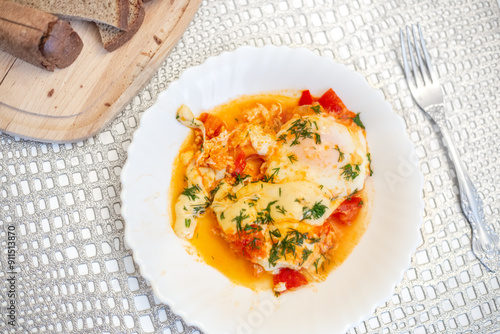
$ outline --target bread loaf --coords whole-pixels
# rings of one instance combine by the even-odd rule
[[[130,40],[137,31],[142,24],[144,20],[145,13],[143,5],[141,0],[129,0],[128,27],[127,32],[108,25],[101,23],[97,23],[102,42],[104,47],[107,51],[111,52],[115,50]]]
[[[128,20],[129,0],[87,0],[83,1],[49,0],[8,0],[13,2],[53,14],[69,17],[73,17],[107,24],[126,31],[128,27]]]
[[[56,68],[63,68],[68,66],[74,62],[80,53],[83,47],[83,43],[79,36],[72,28],[68,22],[64,21],[53,15],[34,9],[19,5],[15,3],[0,0],[0,49],[36,66],[52,71]]]

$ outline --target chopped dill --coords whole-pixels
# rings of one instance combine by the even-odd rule
[[[344,179],[349,180],[349,179],[353,180],[359,175],[360,169],[360,165],[356,164],[354,166],[354,170],[353,167],[351,164],[347,164],[344,166],[340,168],[344,170],[341,174],[341,176],[344,176]]]
[[[236,181],[234,185],[236,186],[237,185],[241,183],[243,183],[244,180],[250,177],[250,175],[241,176],[241,174],[237,173],[236,174]]]
[[[296,161],[298,161],[297,156],[294,154],[292,154],[288,156],[289,161],[290,159],[291,164],[292,164]]]
[[[265,175],[263,181],[269,183],[273,183],[274,181],[274,177],[278,175],[280,168],[278,167],[273,169],[273,173],[270,175]]]
[[[339,155],[338,162],[342,162],[344,159],[344,154],[340,149],[337,144],[334,149],[338,151],[339,153]]]
[[[311,122],[311,120],[307,119],[300,118],[300,119],[295,120],[292,124],[286,131],[291,134],[294,138],[290,145],[291,146],[298,145],[301,139],[305,139],[308,138],[313,139],[313,135],[317,144],[321,143],[321,136],[317,133],[313,132],[313,123],[317,131],[318,129],[316,122]],[[278,139],[279,141],[283,140],[286,143],[287,134],[281,134]]]
[[[273,218],[271,216],[271,206],[277,202],[277,200],[274,201],[270,202],[269,202],[266,208],[261,211],[260,210],[257,214],[257,217],[255,221],[258,224],[262,224],[266,225],[274,222]]]
[[[369,166],[370,176],[374,175],[373,174],[373,171],[371,167],[371,157],[370,153],[367,153],[368,163],[369,161]]]
[[[210,205],[211,204],[210,200],[206,197],[205,198],[205,203],[192,205],[190,206],[194,209],[193,210],[194,215],[203,215],[206,211],[206,210]]]
[[[252,225],[246,224],[244,228],[244,231],[248,234],[255,232],[262,231],[262,227],[257,225],[253,224]]]
[[[276,207],[277,211],[281,213],[282,215],[286,215],[284,214],[288,211],[286,210],[285,210],[284,206],[281,206],[277,205]]]
[[[299,264],[302,265],[306,262],[308,258],[313,252],[312,250],[305,248],[303,248],[302,255],[302,262]]]
[[[316,274],[318,274],[318,265],[321,258],[317,258],[317,259],[313,264],[315,268]]]
[[[250,217],[249,215],[244,215],[244,213],[246,210],[247,209],[242,209],[239,213],[239,215],[233,218],[231,221],[235,221],[236,222],[236,226],[237,232],[241,232],[242,230],[242,221]]]
[[[327,207],[327,206],[323,205],[321,201],[314,203],[313,208],[303,207],[303,216],[301,220],[312,219],[318,219],[324,215],[326,211]]]
[[[318,105],[312,106],[311,105],[311,109],[317,114],[320,114],[321,112],[321,108],[319,104]]]
[[[360,113],[357,113],[355,117],[351,118],[354,122],[355,123],[360,127],[363,129],[365,129],[365,127],[360,118]]]
[[[191,200],[189,201],[194,201],[194,200],[199,197],[196,194],[201,191],[201,188],[198,186],[200,185],[195,185],[191,187],[186,187],[182,192],[181,194],[186,196]]]

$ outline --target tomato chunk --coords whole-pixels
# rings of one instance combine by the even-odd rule
[[[310,105],[313,103],[313,99],[311,94],[309,90],[305,90],[303,91],[298,104],[299,106],[306,105]]]
[[[338,221],[345,224],[350,224],[357,216],[363,204],[361,197],[352,197],[351,199],[347,199],[343,202],[340,205],[332,214],[333,218]]]
[[[330,112],[333,112],[339,114],[346,108],[344,104],[334,91],[331,88],[325,92],[318,100],[318,101],[323,108]]]
[[[235,166],[234,173],[237,174],[241,174],[245,168],[246,166],[246,156],[244,151],[240,151],[237,155],[235,161]]]
[[[281,268],[278,273],[273,276],[273,280],[274,286],[278,285],[280,283],[284,282],[285,284],[286,290],[288,290],[302,286],[308,284],[306,277],[301,273],[299,271],[288,268]]]
[[[206,135],[209,139],[216,137],[223,131],[225,127],[226,127],[224,122],[218,117],[214,115],[206,113],[202,113],[199,118],[199,120],[203,122],[205,127]]]
[[[244,229],[241,231],[232,235],[225,235],[225,239],[229,242],[230,247],[232,251],[243,256],[243,257],[252,261],[260,257],[264,257],[266,253],[263,240],[265,239],[263,234],[262,234],[260,226],[253,224],[251,225],[246,225]]]

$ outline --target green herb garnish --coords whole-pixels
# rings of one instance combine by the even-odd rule
[[[318,258],[313,264],[315,268],[316,274],[318,274],[318,265],[321,258]]]
[[[271,237],[271,241],[273,236],[277,238],[280,238],[281,236],[281,231],[280,233],[279,229],[274,229],[276,230],[269,231]]]
[[[244,180],[250,177],[250,175],[241,176],[241,174],[237,173],[236,174],[236,181],[234,185],[236,186],[237,185],[241,183],[243,183]]]
[[[236,226],[237,232],[241,232],[242,230],[242,221],[250,217],[249,215],[244,215],[244,213],[246,210],[247,209],[242,209],[239,213],[239,215],[233,218],[231,221],[235,221],[236,222]]]
[[[223,182],[220,182],[219,184],[210,191],[210,197],[213,199],[215,195],[220,188],[223,184]]]
[[[357,187],[352,193],[347,196],[346,200],[351,200],[353,195],[355,195],[358,191]]]
[[[271,206],[277,202],[277,200],[274,201],[270,202],[269,202],[266,208],[261,211],[260,210],[257,214],[257,217],[255,221],[258,224],[262,224],[266,225],[274,222],[273,218],[271,216]]]
[[[301,247],[304,242],[308,238],[307,233],[300,233],[299,231],[290,228],[287,233],[285,237],[280,241],[274,243],[273,237],[274,236],[278,238],[281,237],[281,232],[280,234],[278,230],[270,231],[271,240],[273,241],[272,247],[270,251],[268,261],[271,266],[276,266],[276,262],[281,258],[285,258],[286,260],[287,255],[291,254],[295,257],[297,256],[296,251],[296,246]]]
[[[246,224],[244,228],[244,231],[248,234],[258,231],[262,231],[262,227],[254,224],[252,225]]]
[[[201,215],[205,213],[207,208],[210,206],[210,201],[206,196],[205,199],[205,203],[192,205],[191,207],[193,208],[194,214],[195,215]]]
[[[370,153],[367,153],[367,157],[369,162],[369,166],[370,176],[374,175],[373,174],[373,171],[371,167],[371,157]]]
[[[322,238],[317,237],[315,238],[309,238],[307,241],[312,244],[316,243],[322,240],[320,239]]]
[[[354,170],[352,164],[348,164],[340,168],[344,170],[341,174],[342,177],[343,175],[345,179],[348,180],[350,179],[353,180],[359,175],[360,169],[360,165],[356,164],[354,166]]]
[[[258,247],[256,243],[258,241],[260,241],[260,239],[255,237],[254,237],[250,243],[250,247],[253,249],[260,249],[259,245]]]
[[[344,159],[344,154],[340,149],[337,144],[334,149],[338,151],[339,153],[339,155],[338,162],[342,162]]]
[[[199,197],[195,195],[202,190],[201,189],[198,185],[197,185],[195,185],[191,187],[186,187],[181,194],[187,196],[191,201],[195,201],[194,200]]]
[[[234,202],[238,199],[237,198],[236,194],[231,194],[233,193],[228,192],[224,198],[227,198]]]
[[[276,207],[277,211],[281,213],[282,215],[286,215],[284,214],[288,211],[286,210],[285,210],[284,206],[281,206],[277,205]]]
[[[306,120],[301,118],[294,121],[291,126],[287,130],[287,132],[294,136],[294,140],[291,142],[290,146],[298,145],[301,139],[312,138],[314,137],[317,144],[321,143],[321,136],[317,133],[313,132],[313,125],[318,129],[317,124],[312,122],[308,119]],[[282,140],[286,142],[286,136],[281,135],[277,140]]]
[[[265,175],[263,181],[269,183],[273,183],[274,181],[274,177],[278,175],[280,168],[278,167],[273,169],[273,173],[270,175]]]
[[[320,203],[323,201],[319,201],[314,204],[312,208],[304,207],[303,208],[303,216],[301,220],[312,219],[310,218],[318,219],[324,215],[326,211],[327,208],[328,207]]]
[[[290,161],[292,165],[295,161],[299,161],[298,160],[295,154],[292,154],[288,156],[289,161],[290,159]]]
[[[302,262],[299,264],[301,265],[306,262],[306,261],[308,258],[313,252],[313,251],[306,248],[304,248],[302,252]]]
[[[316,106],[311,106],[311,108],[316,114],[320,114],[321,113],[321,109],[320,105],[314,105]]]
[[[316,144],[321,144],[321,138],[320,134],[316,133],[314,133],[315,141]]]
[[[355,117],[351,118],[354,122],[355,123],[360,127],[363,129],[365,129],[365,127],[360,118],[360,113],[357,113]]]

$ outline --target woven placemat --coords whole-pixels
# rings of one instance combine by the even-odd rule
[[[460,209],[456,176],[437,130],[412,101],[400,64],[399,29],[408,23],[421,22],[432,57],[442,79],[446,95],[446,110],[452,133],[464,162],[484,201],[486,217],[498,233],[500,229],[500,150],[497,144],[500,140],[500,10],[496,0],[416,1],[358,0],[353,1],[299,0],[277,1],[205,0],[179,43],[147,86],[102,133],[85,141],[72,144],[43,144],[0,135],[0,329],[1,333],[194,333],[199,332],[157,300],[148,284],[142,277],[123,238],[124,222],[120,214],[120,173],[127,157],[126,150],[145,110],[155,102],[157,96],[186,69],[222,52],[244,45],[261,46],[269,44],[308,48],[320,55],[332,58],[362,73],[372,86],[381,90],[396,112],[405,119],[409,136],[414,143],[424,177],[425,216],[421,232],[421,242],[403,279],[396,287],[393,297],[380,306],[366,321],[354,325],[349,333],[493,333],[500,330],[500,281],[496,275],[485,270],[470,251],[470,228]],[[12,315],[11,299],[15,301],[15,311]],[[10,261],[13,248],[15,252],[14,264]],[[14,300],[8,297],[12,289],[15,293]]]

